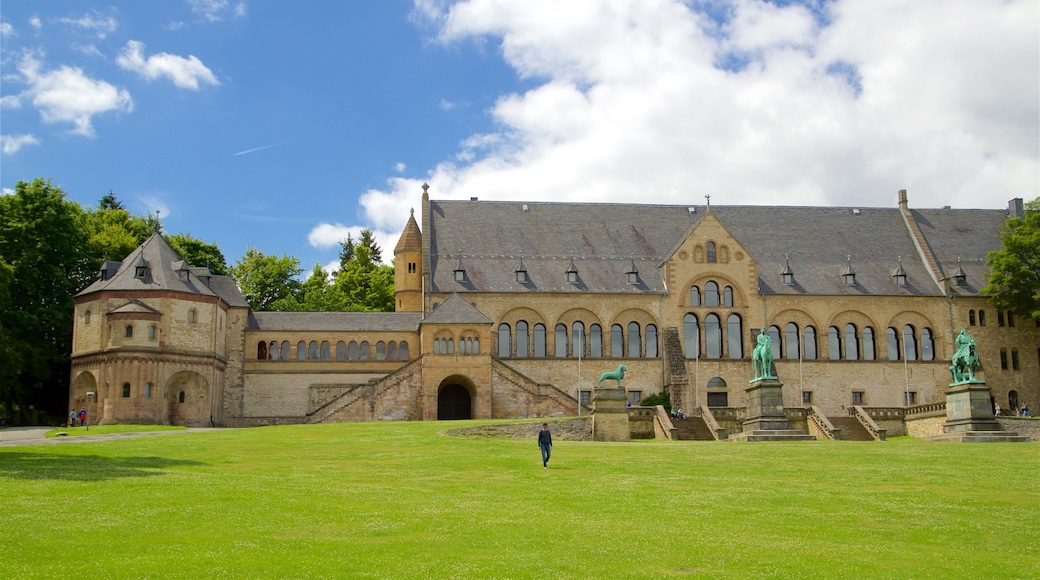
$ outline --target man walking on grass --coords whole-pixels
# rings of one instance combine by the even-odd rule
[[[547,463],[549,460],[551,454],[552,440],[551,433],[547,423],[543,423],[542,428],[538,435],[538,444],[540,448],[543,462],[543,468],[547,468]]]

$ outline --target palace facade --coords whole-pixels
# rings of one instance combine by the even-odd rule
[[[77,295],[69,406],[86,407],[86,392],[96,393],[94,416],[102,423],[135,422],[230,426],[347,421],[538,417],[584,414],[600,373],[627,365],[624,385],[634,406],[645,396],[667,390],[675,407],[720,415],[744,407],[756,335],[769,332],[786,408],[816,408],[826,415],[844,415],[853,407],[905,410],[945,400],[954,336],[964,327],[977,341],[985,379],[995,403],[1006,409],[1040,404],[1040,324],[993,308],[979,290],[986,284],[986,254],[1000,247],[999,234],[1008,215],[1022,215],[1022,200],[1012,200],[1008,210],[911,209],[902,190],[894,208],[666,205],[431,200],[424,185],[420,222],[411,216],[394,250],[396,313],[252,312],[232,279],[188,265],[157,232],[121,262],[106,262],[95,282]]]

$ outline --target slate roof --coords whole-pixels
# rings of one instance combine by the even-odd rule
[[[427,317],[422,320],[422,324],[490,324],[494,322],[457,293],[453,293],[433,310]]]
[[[413,210],[394,249],[394,254],[404,251],[421,251],[422,247],[421,238],[421,233],[418,225],[414,217],[414,210]]]
[[[124,304],[110,311],[110,314],[119,313],[135,313],[158,314],[162,312],[145,304],[136,299],[132,299]]]
[[[706,206],[532,202],[430,201],[431,289],[436,292],[472,292],[657,293],[665,291],[660,265],[707,213]],[[929,276],[898,208],[711,206],[712,213],[759,265],[759,290],[765,294],[866,295],[942,295],[942,291]],[[940,209],[912,211],[927,241],[947,276],[955,269],[958,255],[973,287],[958,289],[972,293],[985,284],[985,253],[1000,246],[999,233],[1006,215],[1004,210]],[[780,277],[787,254],[797,284],[784,287]],[[530,282],[516,283],[515,271],[522,252]],[[850,263],[856,274],[857,286],[846,286],[840,274]],[[580,276],[579,284],[567,284],[566,273],[572,257]],[[897,286],[892,275],[901,263],[909,281],[906,287]],[[628,285],[625,274],[634,262],[639,272],[640,285]],[[458,263],[466,272],[466,281],[458,284],[452,277]]]
[[[422,317],[421,312],[250,312],[247,328],[251,330],[359,332],[386,331],[415,332]]]
[[[81,296],[104,290],[124,290],[142,292],[164,290],[211,296],[218,296],[231,306],[244,307],[249,306],[232,278],[225,276],[211,276],[207,268],[191,268],[191,275],[188,281],[181,281],[177,273],[177,268],[184,264],[182,259],[159,232],[152,234],[149,238],[120,262],[106,262],[106,267],[111,268],[118,264],[118,270],[106,280],[96,280],[76,296]],[[136,276],[136,266],[143,261],[148,268],[146,276],[140,278]],[[201,275],[210,275],[208,285],[202,280]]]

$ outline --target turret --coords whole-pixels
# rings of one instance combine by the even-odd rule
[[[394,250],[395,262],[395,311],[400,312],[413,312],[422,311],[422,235],[415,219],[414,208]]]

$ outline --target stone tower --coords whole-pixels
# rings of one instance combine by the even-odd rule
[[[413,210],[397,244],[394,250],[395,262],[395,297],[396,301],[395,310],[399,312],[422,312],[422,235],[415,219]]]

